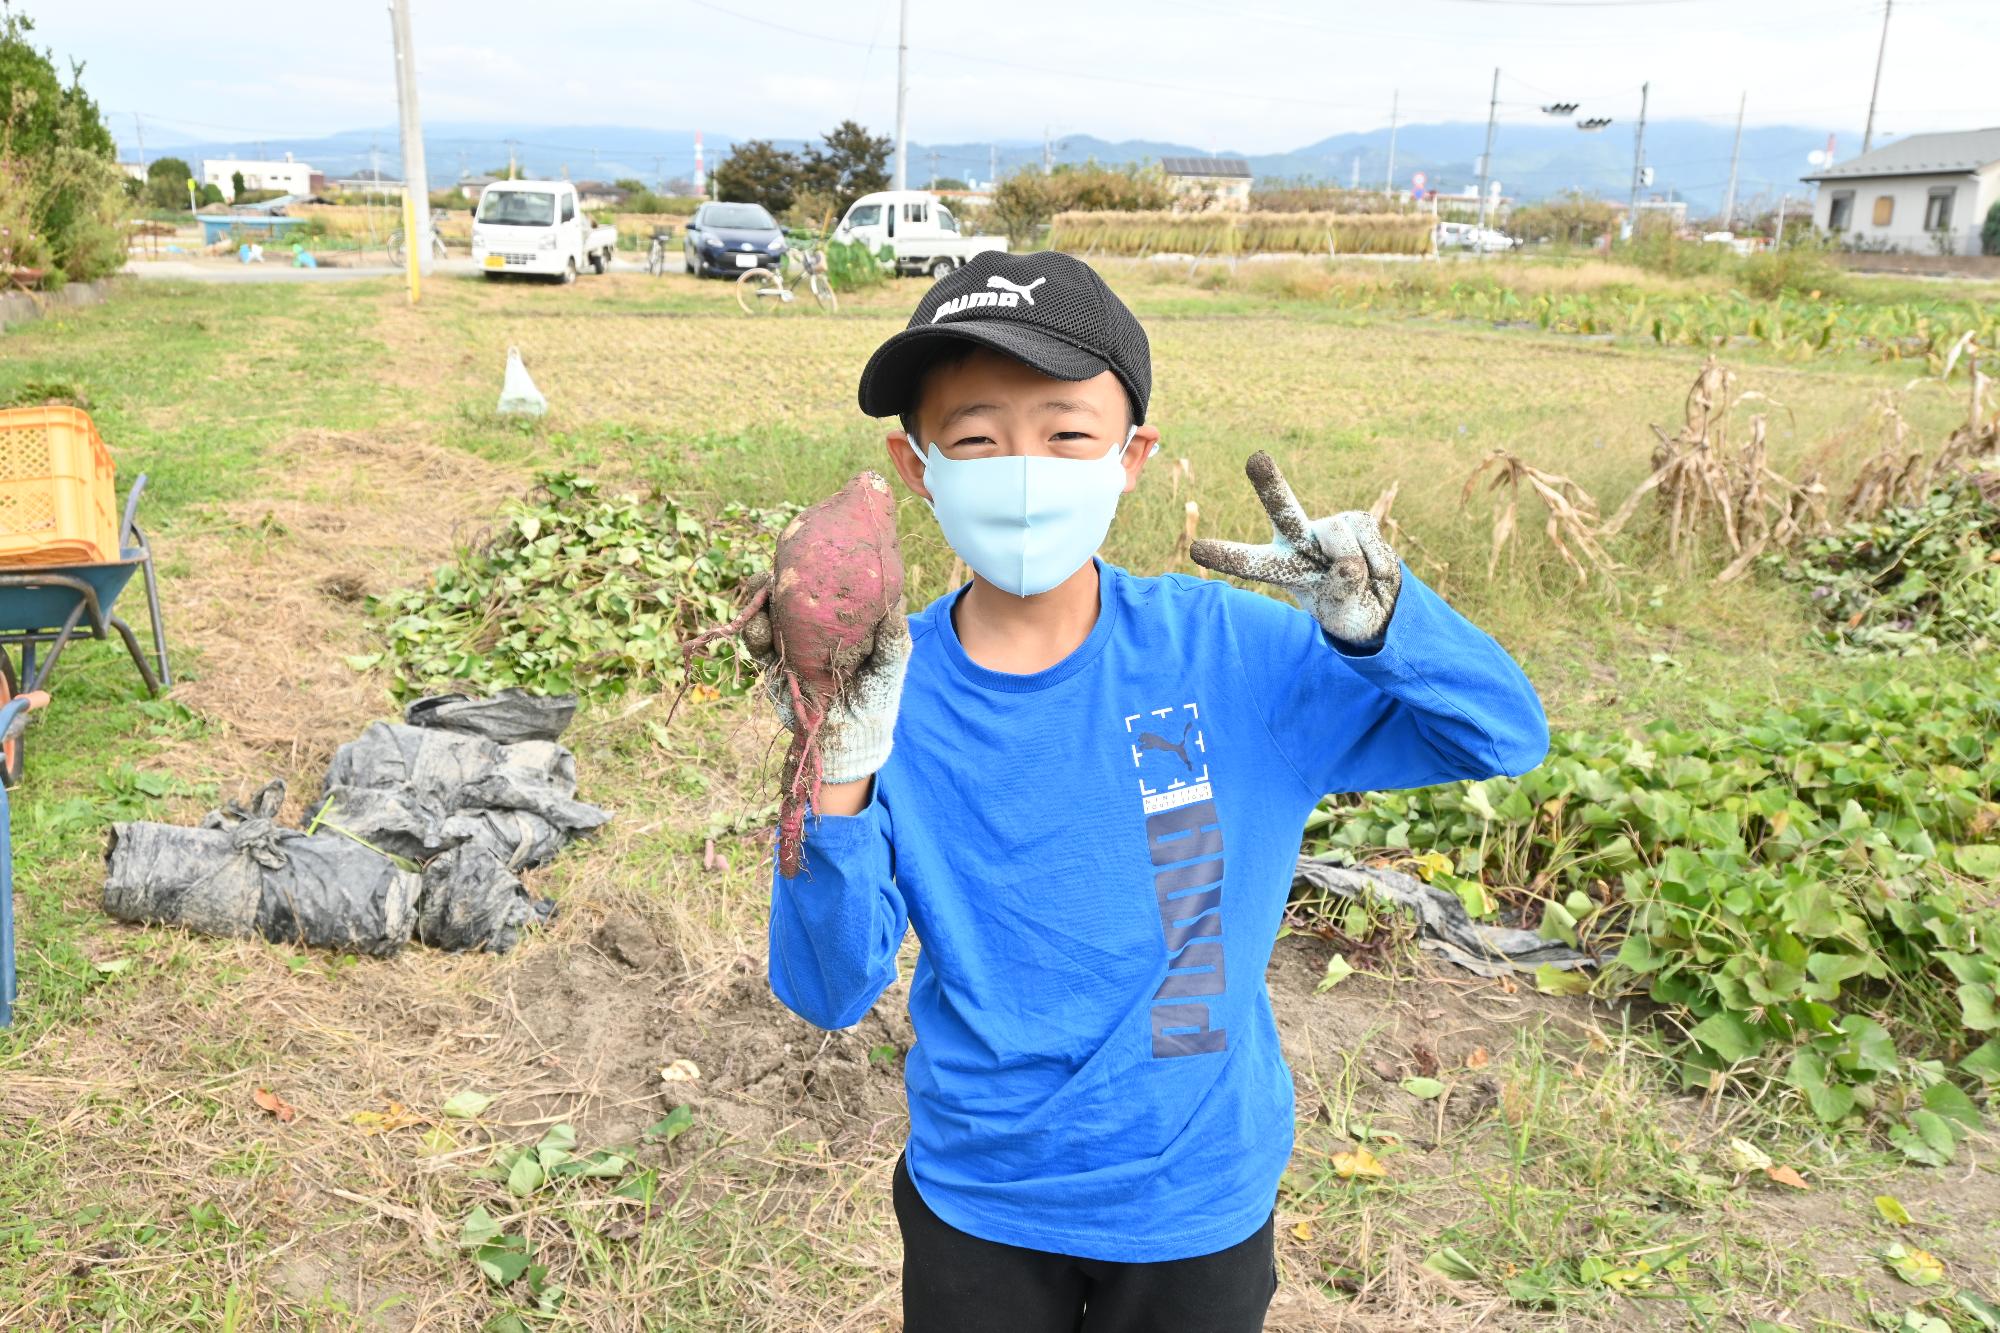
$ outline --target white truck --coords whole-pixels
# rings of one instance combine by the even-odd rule
[[[482,190],[474,217],[471,252],[475,263],[490,280],[508,274],[535,274],[570,283],[586,265],[600,275],[609,269],[617,237],[615,226],[596,226],[580,206],[575,188],[569,181],[508,180],[491,182]]]
[[[926,191],[879,191],[862,196],[852,204],[833,234],[837,240],[862,243],[878,255],[885,245],[893,252],[893,269],[903,273],[928,273],[937,278],[981,252],[1008,250],[1007,238],[963,235],[958,220],[938,197]]]

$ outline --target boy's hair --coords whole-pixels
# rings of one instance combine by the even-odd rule
[[[939,340],[936,347],[929,352],[913,379],[912,391],[906,405],[898,415],[905,433],[913,439],[917,433],[917,413],[927,381],[933,371],[960,364],[972,356],[980,345],[964,339]]]

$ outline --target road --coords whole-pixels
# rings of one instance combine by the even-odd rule
[[[258,264],[242,264],[231,259],[134,261],[124,271],[141,279],[213,283],[328,282],[369,278],[400,277],[404,270],[381,263],[348,267],[297,268],[275,259]],[[453,257],[436,264],[433,277],[472,277],[482,272],[469,257]],[[645,273],[643,260],[614,258],[611,267],[612,272]],[[667,272],[681,275],[685,270],[679,248],[668,251]],[[589,273],[579,280],[588,281]]]

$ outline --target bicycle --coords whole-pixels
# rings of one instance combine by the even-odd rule
[[[405,262],[404,233],[400,228],[390,235],[387,246],[391,264],[399,266]],[[429,239],[434,258],[441,261],[449,258],[449,252],[433,221]]]
[[[656,230],[653,234],[646,262],[647,272],[656,278],[664,273],[667,251],[666,241],[668,234],[665,230]]]
[[[796,290],[802,282],[808,287],[821,310],[830,314],[837,311],[837,299],[829,279],[827,260],[817,240],[800,241],[789,250],[781,266],[790,276],[784,277],[777,271],[760,268],[749,269],[738,277],[736,285],[737,301],[746,314],[774,312],[779,306],[797,300]]]

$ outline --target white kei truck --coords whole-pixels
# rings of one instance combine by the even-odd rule
[[[963,235],[958,220],[937,196],[925,191],[878,191],[862,196],[851,205],[834,233],[835,240],[864,243],[875,254],[887,246],[893,254],[893,268],[899,273],[941,276],[981,252],[1008,250],[1007,238]]]
[[[471,250],[474,263],[490,279],[512,274],[533,274],[570,284],[585,266],[600,275],[609,269],[618,236],[614,226],[596,226],[581,208],[574,185],[567,181],[504,180],[492,182],[483,188],[474,215]]]

